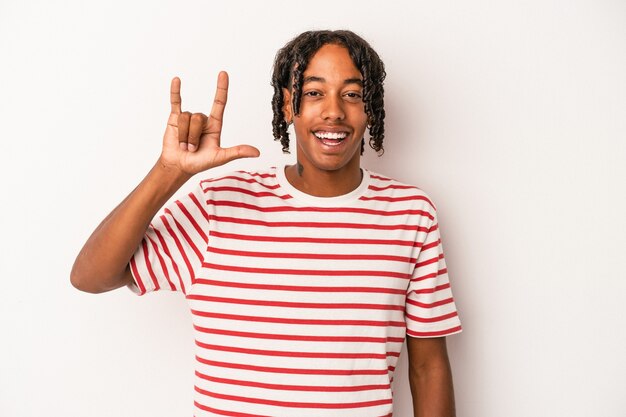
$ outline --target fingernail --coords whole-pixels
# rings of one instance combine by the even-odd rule
[[[187,151],[188,147],[187,148],[187,143],[183,142],[179,142],[179,146],[181,150],[186,151]]]
[[[193,152],[197,149],[197,146],[193,144],[188,144],[188,151]]]

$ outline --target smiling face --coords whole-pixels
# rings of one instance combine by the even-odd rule
[[[319,49],[310,60],[303,77],[302,96],[299,115],[293,115],[291,93],[285,88],[285,118],[293,121],[297,144],[297,160],[307,175],[318,173],[353,176],[360,175],[360,157],[361,143],[367,124],[367,118],[362,97],[362,75],[353,63],[348,51],[345,47],[333,44],[326,44]]]

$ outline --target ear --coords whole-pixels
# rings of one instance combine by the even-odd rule
[[[286,124],[291,124],[293,120],[293,113],[291,93],[287,88],[282,88],[283,94],[283,108],[284,120],[288,123]]]

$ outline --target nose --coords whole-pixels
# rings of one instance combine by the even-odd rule
[[[324,101],[324,105],[321,116],[325,120],[331,120],[329,121],[338,120],[343,120],[345,117],[345,113],[343,105],[344,104],[341,98],[334,95],[328,95]]]

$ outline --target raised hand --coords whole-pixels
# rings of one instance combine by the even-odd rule
[[[163,148],[160,161],[164,165],[178,169],[188,175],[193,175],[202,171],[222,165],[236,159],[248,157],[257,157],[260,153],[257,148],[247,145],[241,145],[225,148],[221,148],[221,136],[223,116],[228,94],[228,73],[221,71],[218,76],[217,87],[211,111],[208,117],[202,113],[182,112],[181,106],[182,102],[180,94],[181,82],[178,76],[172,80],[170,96],[171,110],[163,140]]]

